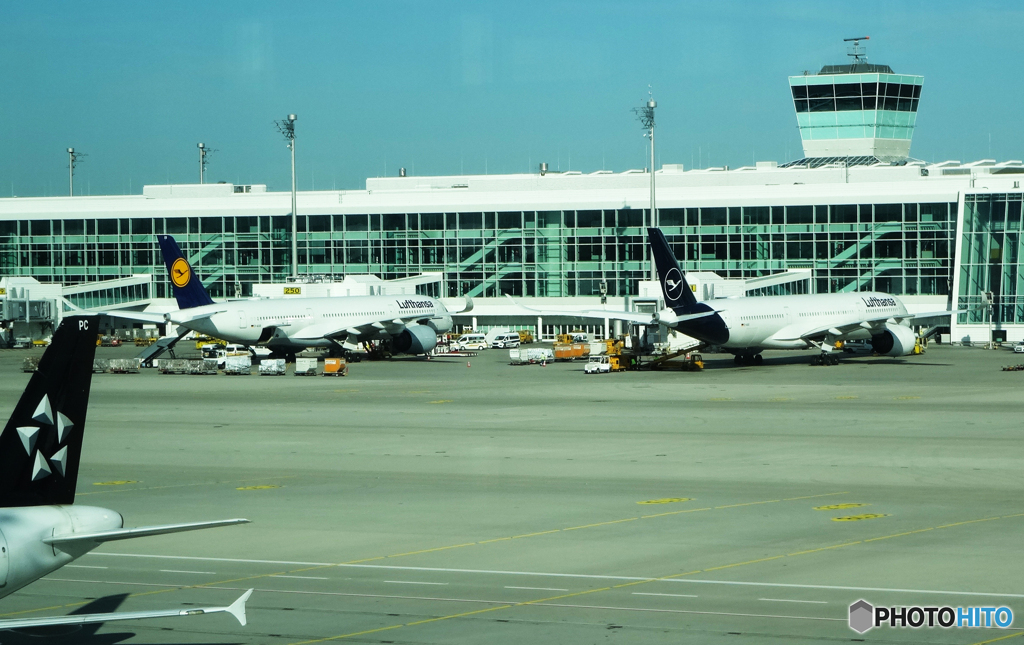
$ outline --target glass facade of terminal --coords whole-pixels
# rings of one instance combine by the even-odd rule
[[[303,215],[297,219],[300,274],[376,274],[388,280],[426,272],[443,272],[440,296],[598,296],[604,282],[609,296],[635,295],[648,270],[644,210],[620,209],[599,210]],[[815,292],[878,290],[900,295],[945,295],[950,291],[957,203],[830,204],[659,209],[660,225],[687,270],[711,271],[732,279],[762,276],[792,268],[812,268]],[[252,283],[282,281],[291,273],[290,215],[0,221],[0,273],[73,283],[144,273],[154,273],[154,297],[168,297],[171,293],[154,235],[161,233],[174,235],[214,297],[250,295]]]
[[[983,294],[990,292],[992,296],[992,323],[1024,324],[1024,266],[1022,262],[1024,238],[1022,226],[1022,193],[997,193],[993,194],[969,194],[965,196],[961,238],[958,299],[960,309],[970,309],[967,313],[959,315],[959,323],[989,323],[989,306]]]

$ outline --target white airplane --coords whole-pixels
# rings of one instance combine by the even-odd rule
[[[867,292],[733,298],[698,303],[660,229],[649,227],[648,231],[666,306],[654,315],[603,310],[544,312],[548,314],[624,320],[642,324],[663,324],[710,346],[718,346],[735,355],[736,364],[762,364],[762,351],[766,349],[821,349],[820,362],[831,365],[838,361],[830,354],[838,341],[868,339],[874,351],[881,355],[904,356],[913,352],[918,337],[911,325],[931,325],[948,319],[953,312],[945,311],[911,314],[897,297],[882,292]]]
[[[424,354],[430,352],[437,344],[437,335],[452,329],[451,315],[440,301],[426,296],[397,297],[385,296],[359,296],[328,298],[301,298],[237,300],[215,303],[209,296],[173,238],[159,234],[158,238],[179,310],[164,314],[118,311],[102,311],[107,315],[160,324],[176,324],[180,335],[194,331],[237,344],[266,346],[275,355],[283,355],[293,360],[295,353],[309,347],[340,348],[343,343],[355,344],[375,340],[387,340],[396,354]],[[462,312],[471,310],[473,302],[467,297],[467,307]]]
[[[99,318],[74,316],[63,319],[0,437],[0,599],[71,562],[105,542],[245,523],[246,518],[123,529],[123,517],[114,510],[74,504]],[[0,620],[0,630],[91,623],[228,612],[245,625],[245,603],[252,592],[251,588],[229,606],[90,614]]]

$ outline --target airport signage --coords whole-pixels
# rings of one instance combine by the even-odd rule
[[[882,626],[918,628],[922,627],[963,628],[998,628],[1005,629],[1011,627],[1013,622],[1013,611],[1008,607],[978,607],[924,606],[876,607],[862,599],[849,606],[849,628],[861,634],[873,628]]]

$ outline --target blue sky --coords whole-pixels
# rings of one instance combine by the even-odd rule
[[[928,161],[1024,158],[1021,122],[1024,4],[989,2],[561,2],[504,3],[336,2],[19,3],[7,7],[0,29],[0,70],[5,86],[0,96],[0,196],[67,194],[67,146],[89,154],[76,171],[76,192],[99,194],[139,193],[143,184],[198,182],[197,141],[218,150],[210,158],[208,180],[266,184],[274,191],[289,187],[288,152],[272,121],[297,112],[299,189],[363,188],[366,176],[394,175],[402,165],[415,175],[525,172],[545,160],[552,169],[588,171],[645,167],[645,141],[631,108],[645,101],[649,83],[658,102],[658,163],[738,166],[765,159],[784,161],[802,156],[786,77],[847,59],[843,37],[870,35],[869,59],[926,78],[911,155]]]

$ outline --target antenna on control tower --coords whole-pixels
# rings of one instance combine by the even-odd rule
[[[863,63],[867,61],[867,56],[865,51],[860,47],[860,41],[864,40],[865,41],[870,39],[869,35],[864,37],[846,38],[843,42],[854,42],[853,46],[848,51],[848,56],[853,57],[854,64]]]

